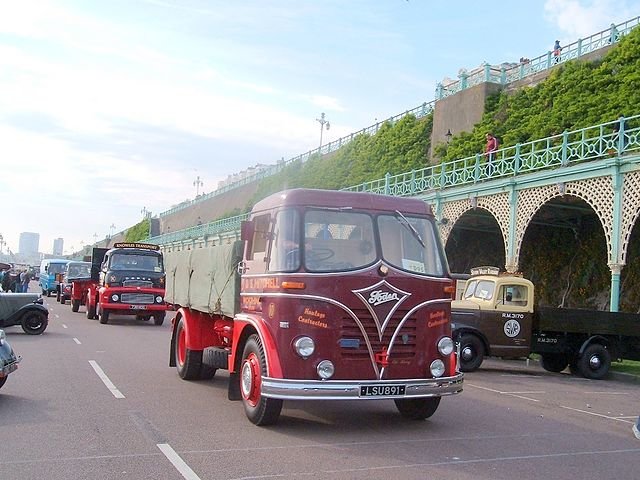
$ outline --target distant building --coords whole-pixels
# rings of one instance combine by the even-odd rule
[[[54,256],[62,256],[63,254],[63,248],[64,242],[63,238],[55,238],[53,244],[53,250],[52,252]]]
[[[38,253],[39,249],[39,233],[29,232],[21,232],[19,239],[19,255],[33,255]]]

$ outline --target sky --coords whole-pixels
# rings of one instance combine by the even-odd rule
[[[138,223],[146,210],[156,215],[185,200],[212,191],[229,176],[259,164],[274,164],[319,147],[322,124],[317,121],[324,112],[331,128],[322,132],[323,144],[433,100],[437,83],[446,77],[456,78],[460,68],[472,69],[484,63],[517,62],[521,56],[533,58],[548,52],[557,38],[565,45],[640,15],[640,0],[556,0],[440,2],[421,0],[25,0],[0,5],[0,233],[6,243],[2,252],[17,252],[20,232],[39,232],[41,253],[51,253],[54,238],[63,237],[65,255]]]

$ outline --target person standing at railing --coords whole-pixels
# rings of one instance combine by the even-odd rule
[[[485,154],[489,163],[491,164],[494,158],[499,147],[499,142],[497,138],[489,131],[486,135],[486,139]]]
[[[556,40],[553,48],[554,62],[554,63],[558,63],[560,60],[560,56],[562,49],[559,40]]]

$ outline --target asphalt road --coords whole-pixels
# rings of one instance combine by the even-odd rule
[[[170,321],[160,327],[128,317],[113,317],[107,326],[86,318],[82,306],[78,314],[48,298],[50,324],[43,336],[27,336],[17,326],[6,329],[9,341],[24,361],[0,391],[0,478],[4,480],[133,479],[419,479],[555,479],[560,478],[636,480],[640,477],[640,443],[631,432],[632,423],[640,411],[640,386],[614,380],[594,381],[545,372],[522,362],[487,361],[483,370],[466,375],[464,393],[443,399],[435,416],[423,422],[403,420],[391,401],[339,402],[286,402],[278,425],[266,428],[253,426],[245,417],[241,403],[227,401],[227,372],[219,372],[213,381],[184,382],[168,364]]]

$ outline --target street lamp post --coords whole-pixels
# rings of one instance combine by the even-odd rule
[[[322,146],[323,132],[324,129],[329,130],[330,126],[329,120],[325,118],[325,112],[321,113],[321,117],[316,119],[316,121],[320,123],[320,143],[319,150],[321,151]]]
[[[196,197],[200,196],[199,195],[199,187],[203,186],[203,183],[199,176],[197,176],[196,180],[194,180],[193,184],[196,188]]]
[[[146,206],[145,206],[141,209],[141,213],[143,217],[143,219],[150,217],[151,213],[150,211],[146,209]]]
[[[116,224],[112,223],[109,228],[110,228],[110,239],[113,235],[113,233],[115,229],[115,225]]]

